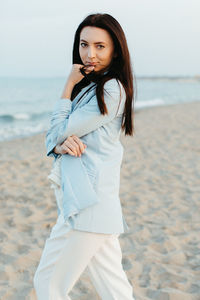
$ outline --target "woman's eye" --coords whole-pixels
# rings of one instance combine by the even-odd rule
[[[83,44],[86,45],[86,43],[81,43],[82,46]],[[83,45],[83,47],[84,47],[84,46]]]
[[[87,44],[83,42],[80,44],[83,48],[87,46]],[[105,47],[102,45],[98,45],[96,46],[100,48],[98,49],[101,49]]]

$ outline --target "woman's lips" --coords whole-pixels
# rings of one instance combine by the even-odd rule
[[[96,66],[98,64],[96,63],[87,63],[86,66]]]

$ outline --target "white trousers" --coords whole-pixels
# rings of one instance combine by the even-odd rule
[[[75,230],[67,223],[64,223],[64,219],[62,213],[57,217],[57,221],[45,243],[41,258],[33,279],[34,286],[38,300],[70,300],[69,293],[87,266],[90,278],[99,296],[104,300],[133,300],[133,289],[123,269],[122,262],[122,254],[120,244],[118,238],[119,234],[109,234],[97,233]]]

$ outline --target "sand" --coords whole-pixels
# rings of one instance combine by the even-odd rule
[[[123,254],[123,266],[133,287],[136,300],[195,300],[200,299],[200,145],[199,141],[200,125],[199,119],[200,111],[200,102],[144,109],[136,112],[135,117],[135,137],[127,137],[121,136],[121,141],[124,147],[124,154],[121,172],[120,196],[122,207],[127,223],[131,228],[129,233],[122,234],[119,238]],[[0,283],[0,299],[13,300],[36,299],[35,292],[33,288],[33,276],[40,259],[45,241],[56,221],[57,214],[55,197],[47,177],[51,168],[53,158],[46,157],[45,140],[45,133],[29,137],[0,143],[1,154],[0,159],[0,218],[1,222],[0,235]],[[90,281],[87,272],[83,272],[70,294],[73,300],[100,299]]]

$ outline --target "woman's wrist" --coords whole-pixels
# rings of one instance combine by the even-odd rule
[[[72,102],[71,98],[71,94],[75,84],[71,81],[68,79],[65,85],[63,92],[61,96],[61,99],[66,99],[66,98],[71,100]]]

